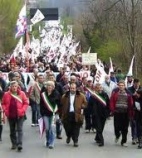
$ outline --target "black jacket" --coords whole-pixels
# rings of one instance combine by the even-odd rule
[[[107,94],[107,92],[106,94],[103,90],[99,95],[103,98],[104,98],[104,99],[106,102],[106,106],[105,106],[97,99],[93,96],[92,95],[90,96],[88,106],[90,110],[95,117],[107,118],[108,117],[110,113],[109,106],[109,98]]]
[[[51,95],[48,96],[48,94],[46,90],[45,92],[46,96],[51,104],[53,105],[57,105],[59,109],[60,105],[60,93],[59,95],[58,91],[54,90],[53,91],[51,94]],[[41,94],[40,103],[40,110],[41,116],[49,116],[49,117],[53,115],[53,111],[52,113],[46,106],[44,101],[42,97],[42,95]],[[40,93],[42,94],[44,92]]]

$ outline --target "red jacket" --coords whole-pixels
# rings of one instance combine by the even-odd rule
[[[118,97],[118,90],[114,91],[113,90],[110,100],[110,109],[113,114],[115,112],[115,108]],[[126,91],[127,95],[127,104],[128,102],[127,106],[128,104],[128,110],[129,116],[131,119],[134,115],[133,106],[133,99],[131,95]]]
[[[29,104],[29,103],[28,99],[23,91],[19,90],[18,91],[18,96],[22,101],[21,103],[20,101],[16,99],[17,107],[18,117],[21,117],[25,115],[27,108]],[[12,95],[11,97],[11,92],[9,91],[7,92],[5,92],[3,97],[2,100],[2,105],[4,112],[7,117],[9,117],[9,110],[10,102]]]

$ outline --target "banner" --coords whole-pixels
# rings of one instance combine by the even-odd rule
[[[97,61],[97,53],[83,53],[82,56],[82,64],[85,65],[95,65],[95,64]]]

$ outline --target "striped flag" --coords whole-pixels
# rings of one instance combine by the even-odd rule
[[[26,11],[26,5],[24,5],[19,14],[19,16],[17,20],[16,27],[16,31],[15,38],[22,37],[20,36],[24,35],[27,28],[27,24]]]

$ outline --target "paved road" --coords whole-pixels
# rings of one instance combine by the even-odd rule
[[[54,149],[49,149],[44,146],[44,138],[40,140],[39,136],[38,127],[31,127],[30,124],[30,110],[29,108],[28,114],[28,118],[24,125],[24,139],[23,150],[20,154],[19,152],[10,150],[11,144],[10,145],[9,133],[8,124],[4,125],[3,140],[1,144],[0,145],[0,158],[18,158],[16,157],[25,158],[77,158],[86,158],[90,157],[95,158],[95,157],[100,158],[141,158],[142,156],[142,150],[137,149],[137,146],[131,145],[131,138],[129,133],[128,140],[128,147],[121,147],[120,144],[115,145],[114,141],[113,128],[112,124],[112,120],[107,121],[104,132],[105,142],[105,146],[103,147],[98,147],[96,143],[93,141],[96,134],[92,133],[85,133],[83,128],[82,130],[81,128],[81,132],[79,140],[79,147],[77,148],[73,147],[73,143],[69,144],[71,145],[66,145],[65,141],[66,139],[64,131],[63,132],[63,139],[61,140],[56,140],[55,147]]]

